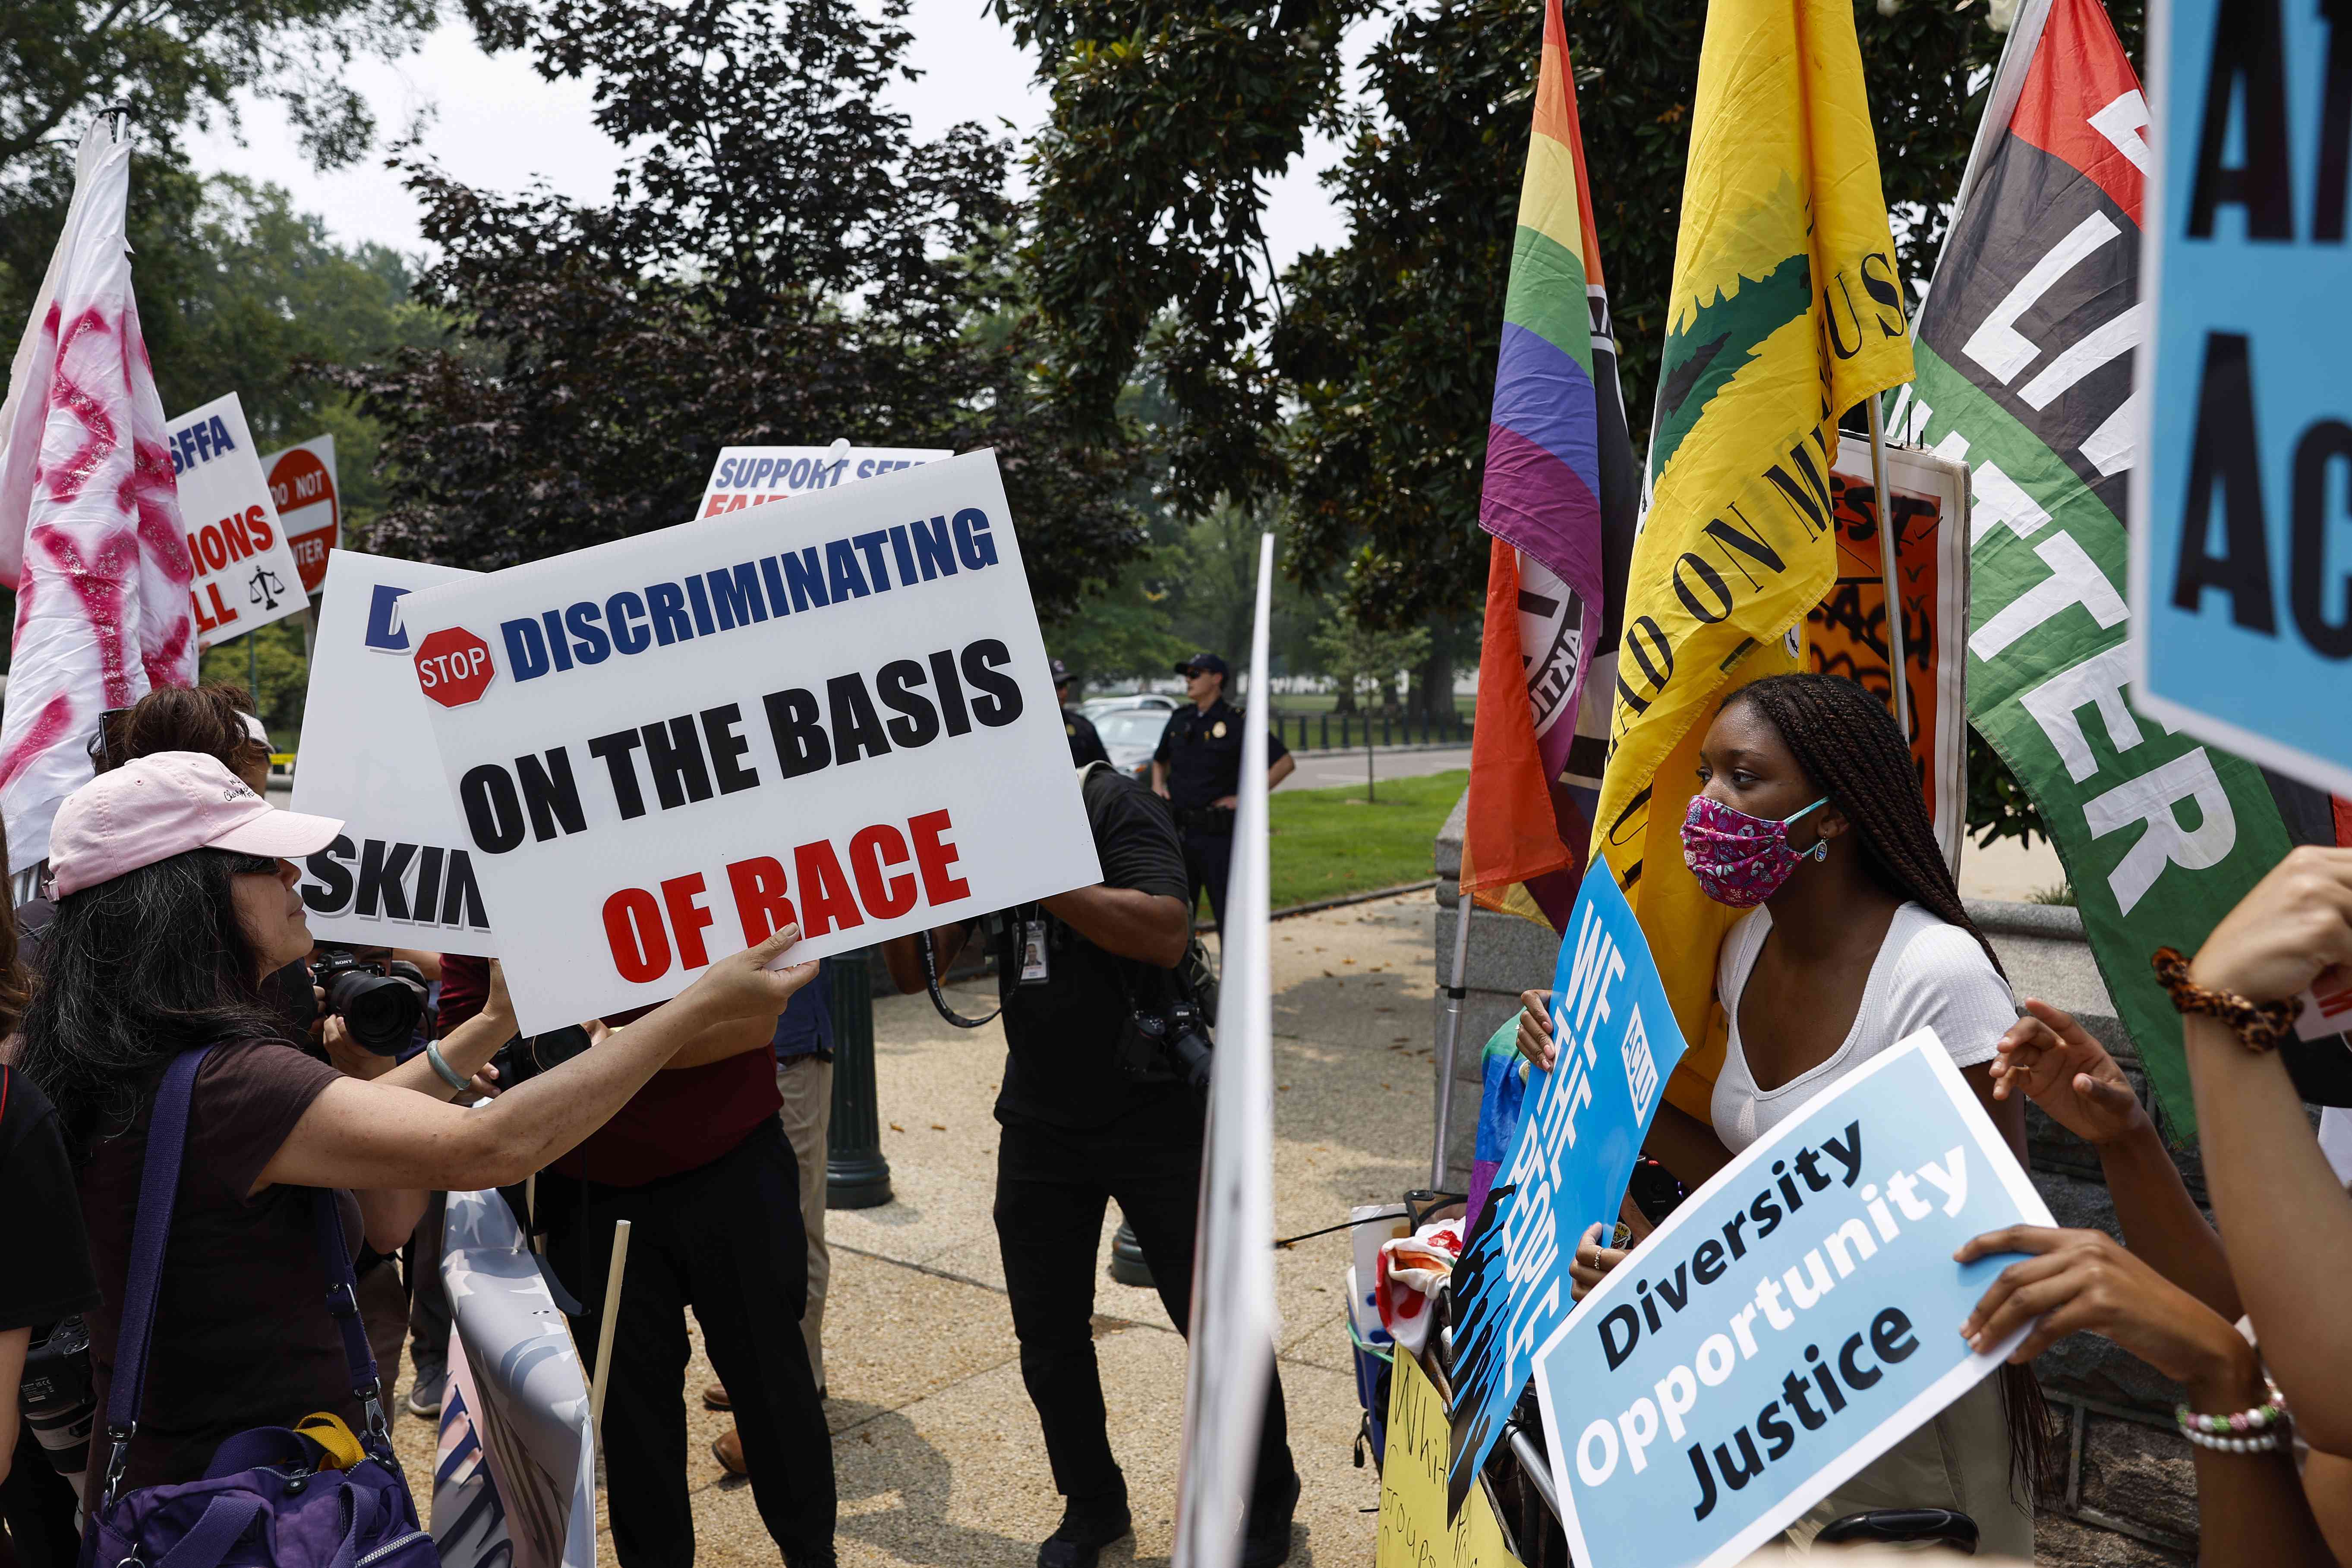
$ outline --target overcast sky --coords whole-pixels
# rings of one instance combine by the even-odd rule
[[[545,83],[519,53],[488,56],[461,22],[431,34],[421,52],[390,64],[373,59],[355,63],[350,79],[368,96],[388,139],[423,111],[432,112],[424,148],[453,175],[469,185],[513,192],[541,177],[556,192],[581,202],[607,200],[621,152],[593,122],[591,91],[583,82]],[[913,0],[911,64],[924,75],[917,86],[896,85],[897,106],[910,115],[917,138],[929,140],[966,119],[1027,136],[1046,116],[1047,94],[1034,83],[1033,62],[974,0]],[[372,239],[411,253],[422,248],[416,204],[376,155],[353,167],[321,175],[306,163],[281,113],[247,104],[241,144],[223,127],[194,138],[191,153],[197,167],[276,183],[289,190],[298,208],[321,215],[334,236],[349,244]],[[1336,146],[1318,141],[1271,194],[1266,217],[1271,249],[1281,266],[1306,249],[1345,243],[1345,224],[1316,175],[1338,161]],[[1350,38],[1349,58],[1360,59],[1368,38]]]

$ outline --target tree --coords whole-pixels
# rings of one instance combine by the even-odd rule
[[[1135,471],[1123,444],[1087,445],[1068,406],[1050,400],[1022,280],[1011,264],[1013,211],[1003,193],[1008,149],[969,124],[922,145],[881,95],[905,68],[907,0],[887,0],[873,14],[846,0],[543,0],[508,16],[543,76],[593,78],[600,126],[635,152],[605,207],[577,205],[539,189],[511,199],[470,190],[424,163],[407,166],[440,258],[422,275],[419,298],[460,324],[450,345],[400,353],[341,378],[385,428],[394,494],[375,538],[400,554],[489,569],[686,520],[719,446],[735,443],[823,444],[834,440],[996,449],[1036,598],[1050,615],[1074,605],[1085,582],[1110,579],[1142,540],[1140,521],[1124,492]]]
[[[1426,656],[1431,632],[1420,627],[1401,631],[1369,624],[1347,612],[1336,616],[1314,639],[1321,656],[1323,673],[1336,682],[1344,712],[1363,702],[1370,707],[1393,711],[1397,706],[1396,677]]]

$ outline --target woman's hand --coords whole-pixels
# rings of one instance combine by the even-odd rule
[[[2072,1016],[2039,999],[2026,998],[2029,1016],[2020,1019],[2000,1040],[1991,1070],[1994,1099],[2006,1100],[2020,1090],[2067,1130],[2095,1145],[2121,1139],[2147,1125],[2147,1115],[2114,1059]]]
[[[772,1020],[782,1012],[791,997],[817,975],[818,966],[814,960],[772,968],[768,967],[800,939],[800,927],[795,924],[783,927],[756,946],[716,960],[672,1005],[686,1005],[707,1015],[712,1022],[764,1017]]]
[[[483,1010],[511,1024],[514,1018],[514,1009],[504,975],[502,960],[493,959],[489,964],[487,994]]]
[[[2103,1232],[2013,1225],[1970,1239],[1954,1256],[1960,1263],[2007,1251],[2031,1254],[2002,1270],[1959,1330],[1980,1354],[2031,1321],[2040,1320],[2007,1359],[2022,1365],[2060,1340],[2076,1332],[2097,1333],[2199,1394],[2228,1400],[2239,1395],[2255,1375],[2252,1350],[2231,1325]],[[2241,1404],[2200,1404],[2201,1409],[2234,1409]]]
[[[323,1018],[320,1037],[322,1047],[331,1065],[345,1075],[364,1081],[373,1081],[383,1076],[397,1064],[394,1056],[375,1052],[361,1045],[352,1038],[343,1019],[340,1015],[329,1014]]]
[[[2190,976],[2200,986],[2237,994],[2258,1003],[2292,997],[2308,988],[2326,969],[2352,963],[2352,850],[2304,847],[2292,851],[2216,927],[2191,961]]]
[[[1547,1071],[1552,1070],[1558,1051],[1553,1041],[1549,1009],[1552,992],[1548,990],[1528,990],[1522,994],[1523,1010],[1519,1018],[1517,1045],[1520,1054],[1532,1063]]]
[[[1571,1301],[1580,1301],[1601,1281],[1601,1278],[1623,1260],[1629,1252],[1604,1247],[1604,1227],[1597,1221],[1580,1238],[1570,1260]]]

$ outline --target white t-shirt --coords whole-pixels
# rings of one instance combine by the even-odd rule
[[[2010,988],[1973,936],[1911,901],[1895,914],[1870,971],[1853,1024],[1838,1050],[1819,1065],[1769,1092],[1759,1090],[1745,1058],[1738,1020],[1740,997],[1770,926],[1769,910],[1760,906],[1730,928],[1718,957],[1717,993],[1730,1020],[1725,1065],[1714,1086],[1710,1118],[1720,1139],[1736,1155],[1845,1073],[1922,1028],[1932,1028],[1957,1066],[1964,1068],[1992,1060],[1998,1040],[2019,1016]]]

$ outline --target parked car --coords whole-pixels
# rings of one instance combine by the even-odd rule
[[[1149,783],[1151,759],[1168,723],[1173,706],[1129,704],[1088,713],[1113,765]]]
[[[1154,693],[1141,693],[1094,697],[1081,702],[1078,710],[1087,717],[1098,721],[1103,714],[1130,708],[1155,709],[1164,715],[1172,712],[1184,704],[1181,697]]]

